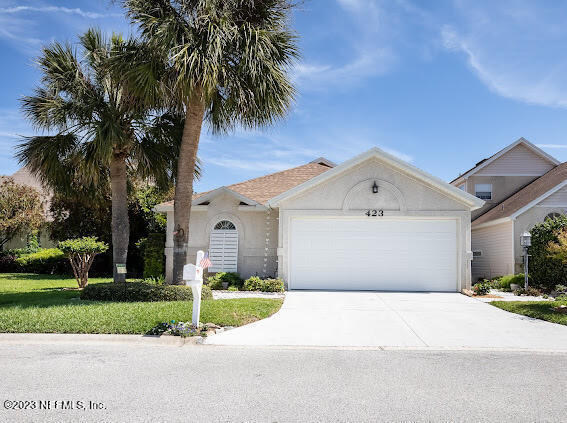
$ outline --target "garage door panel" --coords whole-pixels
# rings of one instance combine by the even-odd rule
[[[411,220],[306,218],[292,220],[290,247],[290,289],[329,289],[384,290],[456,291],[456,222],[452,220]]]

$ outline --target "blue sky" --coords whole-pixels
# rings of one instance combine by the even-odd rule
[[[230,136],[213,137],[204,129],[199,154],[204,163],[204,175],[195,188],[200,191],[299,165],[322,155],[338,163],[376,145],[445,180],[450,180],[482,159],[523,136],[564,162],[567,158],[567,6],[564,2],[465,0],[452,1],[380,0],[307,0],[293,16],[293,24],[301,38],[302,57],[292,73],[298,89],[298,98],[288,118],[273,128],[251,132],[238,131]],[[19,112],[19,98],[31,92],[39,76],[32,63],[42,44],[55,40],[76,40],[76,34],[94,25],[108,32],[132,32],[120,8],[105,1],[0,1],[0,48],[2,92],[0,99],[0,173],[11,174],[19,167],[12,154],[18,135],[31,135],[32,131]]]

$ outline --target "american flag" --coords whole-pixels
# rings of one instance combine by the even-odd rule
[[[211,266],[211,261],[209,257],[209,253],[207,251],[201,261],[199,265],[204,269],[205,269]]]

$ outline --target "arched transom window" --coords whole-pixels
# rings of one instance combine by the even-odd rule
[[[238,248],[238,232],[234,223],[228,220],[221,220],[215,224],[211,232],[209,248],[211,264],[209,268],[209,272],[237,272]]]
[[[236,228],[234,224],[230,221],[226,220],[223,220],[219,222],[214,226],[214,230],[236,230]]]

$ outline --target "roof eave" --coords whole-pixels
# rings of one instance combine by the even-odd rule
[[[430,174],[412,165],[407,163],[384,151],[376,147],[371,149],[301,184],[283,193],[268,200],[266,204],[271,207],[275,207],[285,200],[294,197],[315,186],[368,159],[375,157],[402,171],[423,181],[447,195],[468,206],[472,210],[476,210],[484,205],[484,201],[458,188],[453,186]]]

